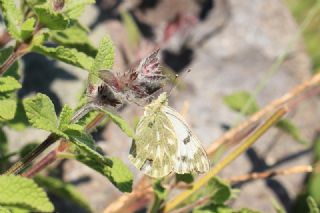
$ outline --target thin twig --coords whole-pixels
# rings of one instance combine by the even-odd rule
[[[210,200],[210,196],[205,196],[201,198],[195,202],[190,204],[186,205],[185,206],[175,210],[168,212],[171,213],[179,213],[188,212],[188,211],[200,206],[204,205],[206,203]]]
[[[296,166],[288,168],[275,170],[262,172],[256,172],[233,177],[229,178],[228,180],[231,184],[248,181],[260,179],[265,179],[270,178],[275,176],[286,175],[290,175],[300,173],[309,173],[313,171],[313,167],[310,165],[298,165],[300,166]]]
[[[0,77],[9,69],[16,60],[28,52],[29,46],[29,45],[25,43],[22,43],[18,45],[14,51],[6,60],[0,67]]]
[[[308,90],[316,86],[319,86],[320,82],[320,72],[310,79],[299,85],[281,97],[281,98],[277,99],[253,115],[246,121],[234,128],[229,131],[221,137],[212,143],[212,144],[207,150],[209,156],[212,156],[221,145],[232,142],[242,134],[243,130],[248,129],[261,120],[267,115],[276,109],[283,105],[287,105],[290,109],[291,107],[290,102]]]

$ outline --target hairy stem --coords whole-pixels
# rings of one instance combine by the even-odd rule
[[[16,60],[28,52],[29,46],[29,45],[25,43],[21,43],[16,47],[14,51],[6,60],[0,67],[0,76],[2,76],[11,66]]]
[[[260,179],[265,179],[270,178],[275,176],[284,175],[288,175],[300,173],[309,173],[313,171],[313,167],[310,165],[298,165],[300,166],[296,166],[288,168],[276,170],[261,172],[256,172],[233,177],[229,178],[228,181],[229,182],[233,184],[236,183],[248,181]]]
[[[36,158],[38,156],[51,145],[56,141],[59,137],[53,134],[50,134],[45,141],[42,142],[42,143],[29,153],[22,159],[13,165],[10,169],[5,172],[5,175],[14,174],[19,174],[23,168]]]

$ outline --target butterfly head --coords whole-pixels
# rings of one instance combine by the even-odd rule
[[[168,97],[166,92],[164,92],[160,94],[156,100],[155,100],[144,108],[146,109],[144,110],[149,111],[153,113],[158,111],[161,110],[162,107],[168,104]]]

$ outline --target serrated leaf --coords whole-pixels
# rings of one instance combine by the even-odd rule
[[[64,131],[66,128],[67,130],[68,125],[69,125],[73,115],[73,111],[72,108],[67,105],[64,105],[64,106],[60,114],[59,119],[59,127],[58,125],[59,130]]]
[[[93,63],[94,59],[87,55],[82,52],[80,52],[73,48],[66,48],[62,46],[56,47],[48,47],[40,45],[34,45],[32,48],[33,51],[40,53],[53,58],[78,67],[82,68],[89,71]]]
[[[207,192],[206,194],[211,196],[211,200],[216,204],[222,204],[226,201],[231,198],[232,192],[230,186],[226,183],[220,179],[216,177],[213,177],[208,183],[208,184],[205,190]]]
[[[40,186],[45,188],[50,192],[63,199],[72,202],[77,205],[89,212],[93,212],[93,211],[88,202],[84,197],[84,196],[79,193],[75,187],[71,184],[65,183],[57,178],[41,176],[40,177],[39,175],[34,177],[35,182],[40,185]]]
[[[211,203],[204,206],[200,207],[199,207],[193,210],[192,212],[195,213],[234,213],[234,211],[230,208],[224,205],[216,205]]]
[[[136,24],[136,23],[131,15],[128,11],[124,11],[120,13],[123,23],[126,29],[130,45],[134,48],[135,47],[137,47],[140,42],[141,36],[141,34],[137,25]]]
[[[89,167],[97,171],[109,179],[111,183],[113,183],[120,191],[125,192],[131,192],[132,190],[133,179],[133,175],[131,172],[123,162],[119,159],[114,157],[110,158],[105,158],[105,163],[101,163],[100,161],[96,161],[92,158],[89,157],[91,156],[78,155],[77,160],[83,163]]]
[[[68,0],[64,10],[64,14],[65,12],[68,16],[69,17],[73,19],[77,19],[82,13],[84,9],[87,5],[95,3],[95,0]]]
[[[89,82],[93,84],[96,84],[99,80],[98,74],[100,70],[107,69],[111,69],[114,61],[114,48],[111,40],[109,36],[104,36],[101,41],[99,45],[98,52],[91,67],[89,75]]]
[[[8,31],[13,38],[17,40],[21,40],[19,27],[22,21],[22,17],[23,17],[21,12],[16,6],[14,0],[0,0],[0,5],[2,12],[2,16],[7,27]]]
[[[83,52],[89,56],[94,57],[95,57],[98,51],[91,43],[88,36],[88,31],[79,23],[77,22],[70,27],[62,31],[50,31],[50,35],[51,39],[59,45],[69,48],[74,48],[81,52]]]
[[[258,111],[259,109],[259,107],[256,101],[257,100],[254,100],[250,93],[249,93],[245,91],[238,91],[240,92],[235,92],[229,95],[225,96],[224,96],[223,100],[226,105],[231,109],[237,112],[245,113],[243,114],[245,115],[250,115]],[[246,107],[246,111],[244,112],[242,112],[244,107]],[[249,100],[251,104],[247,106],[246,106],[249,102]]]
[[[21,88],[22,87],[20,83],[14,78],[10,76],[4,76],[6,77],[1,77],[0,80],[0,92],[8,92],[16,90]]]
[[[14,176],[0,176],[0,205],[10,207],[17,207],[27,209],[31,211],[42,212],[53,212],[54,208],[43,190],[36,185],[33,180],[25,178],[18,176]]]
[[[194,176],[191,174],[175,174],[176,178],[176,182],[183,182],[189,184],[191,184],[194,180]]]
[[[21,37],[23,41],[24,39],[24,41],[30,38],[31,37],[33,32],[35,28],[35,24],[36,22],[35,18],[31,17],[32,18],[28,18],[21,26]]]
[[[95,142],[90,134],[84,132],[82,126],[75,124],[71,125],[69,125],[68,128],[64,132],[68,137],[71,141],[75,143],[75,145],[87,152],[92,153],[90,152],[95,152]],[[103,157],[98,153],[96,153],[100,156],[98,158],[103,161]],[[82,147],[85,146],[87,147]]]
[[[309,212],[312,213],[320,213],[320,211],[316,202],[311,196],[308,196],[307,199],[307,203],[309,208]]]
[[[112,121],[128,136],[132,138],[134,137],[134,130],[132,128],[123,118],[118,115],[106,110],[103,110],[103,112],[107,114]]]
[[[16,111],[17,104],[16,100],[8,99],[3,99],[5,100],[0,100],[0,118],[4,120],[9,120],[13,119]]]
[[[53,104],[49,97],[43,94],[39,93],[36,96],[24,99],[23,102],[27,117],[30,123],[33,127],[49,131],[57,134],[61,136],[65,136],[63,132],[61,132],[58,128],[58,121]]]
[[[70,24],[71,20],[66,17],[62,14],[54,11],[46,4],[42,4],[44,5],[40,5],[36,6],[33,8],[39,19],[40,24],[52,30],[62,30],[67,28]]]
[[[276,127],[292,136],[292,138],[296,140],[298,142],[302,144],[307,144],[307,142],[302,136],[299,129],[289,120],[287,119],[281,119],[276,125]]]

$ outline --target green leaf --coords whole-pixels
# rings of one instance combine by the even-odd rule
[[[28,120],[26,116],[26,112],[25,111],[21,100],[18,100],[17,105],[17,107],[15,115],[13,119],[7,122],[7,123],[9,127],[19,131],[25,129],[29,124]]]
[[[118,125],[119,128],[130,137],[133,138],[134,136],[134,132],[130,125],[122,118],[118,115],[114,114],[109,111],[105,110],[103,110],[116,125]]]
[[[84,197],[84,196],[79,193],[75,187],[71,184],[65,183],[62,181],[56,178],[51,177],[47,177],[38,175],[34,177],[35,182],[41,186],[42,187],[46,188],[47,190],[48,191],[65,200],[67,200],[83,208],[84,209],[89,212],[93,212],[93,211],[88,202]]]
[[[84,69],[86,70],[90,69],[93,63],[94,59],[87,55],[82,52],[80,52],[73,48],[66,48],[62,46],[54,47],[48,47],[40,45],[34,45],[32,48],[33,51],[40,53],[53,58],[64,62]]]
[[[0,213],[11,213],[13,212],[8,209],[4,207],[0,206]]]
[[[36,6],[33,8],[39,19],[39,22],[46,27],[52,30],[61,30],[65,29],[69,26],[71,21],[66,17],[62,14],[54,11],[46,4],[42,4],[44,5],[40,5]]]
[[[245,113],[243,114],[245,115],[250,115],[258,111],[259,109],[259,107],[256,101],[251,95],[251,94],[245,91],[240,91],[232,94],[228,95],[223,98],[225,104],[231,109],[237,112]],[[246,111],[244,112],[242,112],[242,111],[244,107],[246,107]],[[251,104],[247,106],[246,106],[249,101],[251,102]]]
[[[0,92],[8,92],[16,90],[21,88],[22,87],[20,83],[14,78],[10,76],[5,76],[7,77],[1,77],[0,80]]]
[[[84,9],[87,5],[95,3],[95,0],[68,0],[64,10],[64,14],[65,12],[68,16],[69,17],[73,19],[77,19],[82,13]]]
[[[8,99],[3,99],[5,100],[0,100],[0,118],[5,120],[9,120],[13,119],[16,111],[17,104],[16,100]]]
[[[166,199],[168,194],[168,190],[162,186],[162,181],[163,180],[159,179],[155,181],[153,185],[154,196],[153,203],[148,212],[152,213],[161,212],[162,212],[161,205],[162,207],[165,200]]]
[[[191,174],[175,174],[176,178],[176,182],[183,182],[189,184],[191,184],[194,180],[194,176]]]
[[[131,192],[132,190],[133,179],[133,175],[131,172],[123,162],[119,159],[114,157],[110,158],[105,158],[105,163],[101,163],[100,161],[96,161],[92,158],[90,156],[78,155],[77,160],[83,163],[89,167],[97,171],[101,174],[108,178],[120,191],[125,192]]]
[[[0,5],[2,12],[2,16],[7,27],[8,31],[12,37],[16,40],[21,40],[19,27],[22,21],[22,14],[20,10],[16,7],[14,0],[0,0]]]
[[[35,18],[31,17],[32,18],[28,18],[22,25],[21,28],[21,37],[23,41],[24,39],[24,41],[29,39],[32,35],[35,28],[35,24],[36,22]]]
[[[72,108],[67,105],[64,105],[64,106],[60,114],[59,119],[59,126],[58,128],[62,131],[66,130],[68,128],[68,124],[69,125],[73,115],[73,111]]]
[[[307,144],[307,142],[302,136],[299,129],[289,120],[287,119],[281,119],[276,125],[276,127],[285,132],[286,133],[287,133],[293,137],[293,139],[302,144]]]
[[[242,208],[242,209],[235,211],[232,212],[234,213],[261,213],[258,211],[246,208]]]
[[[30,98],[26,98],[23,100],[23,104],[26,112],[26,114],[30,123],[33,127],[49,131],[57,134],[61,136],[65,136],[58,128],[58,121],[53,104],[49,97],[43,94],[39,93],[35,96]]]
[[[128,11],[124,11],[120,13],[122,20],[126,29],[130,45],[133,47],[138,47],[139,42],[140,44],[141,35],[139,29],[136,24],[136,23]]]
[[[50,31],[50,35],[51,39],[59,45],[69,48],[74,48],[81,52],[83,52],[87,55],[93,57],[95,57],[98,51],[97,50],[91,43],[88,36],[88,32],[80,23],[76,22],[75,24],[68,28],[62,31]]]
[[[213,202],[217,204],[222,204],[226,201],[231,197],[232,193],[230,186],[226,183],[220,179],[216,177],[213,177],[208,183],[208,185],[205,190],[207,195],[210,195]]]
[[[100,42],[98,50],[98,52],[95,58],[89,74],[89,82],[95,84],[99,81],[99,76],[98,74],[100,70],[107,69],[111,69],[114,61],[114,48],[111,40],[109,36],[105,36]]]
[[[315,200],[310,196],[308,196],[307,199],[307,203],[310,211],[308,212],[313,213],[320,213],[320,211]]]
[[[194,213],[234,213],[234,211],[230,208],[224,205],[216,205],[212,203],[208,204],[204,206],[200,207],[197,208],[192,211]]]
[[[26,209],[35,212],[53,212],[54,208],[43,190],[36,185],[33,180],[25,178],[18,176],[0,176],[0,205],[8,207],[17,207]]]
[[[95,151],[95,142],[90,134],[84,132],[82,126],[75,124],[72,125],[69,125],[68,128],[64,132],[68,137],[68,139],[72,142],[79,148],[85,152],[90,154],[93,155],[92,157],[103,162],[105,158]]]
[[[157,179],[153,185],[153,189],[155,194],[158,198],[163,200],[167,197],[168,193],[168,191],[163,187],[161,181],[162,183],[161,179],[158,179],[158,181]]]

